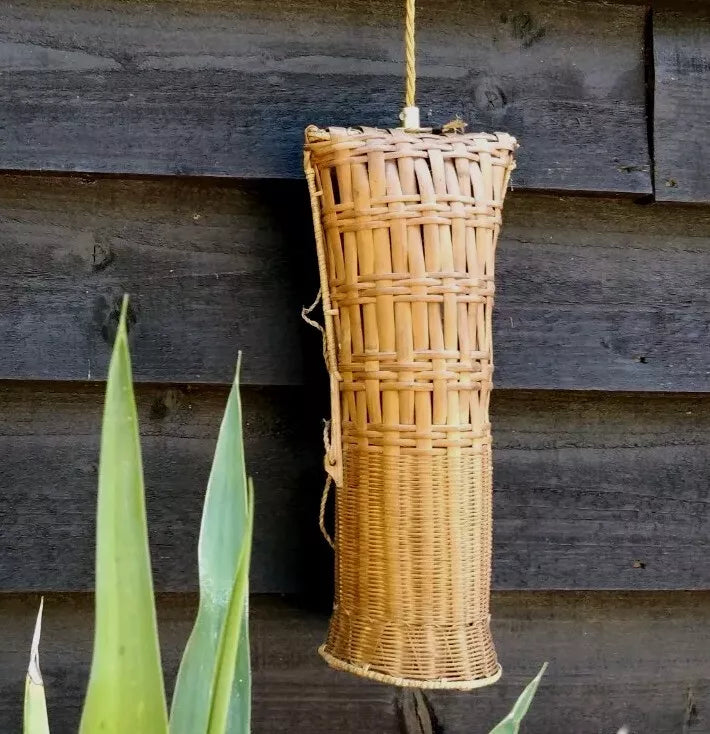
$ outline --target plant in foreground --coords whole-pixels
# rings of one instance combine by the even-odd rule
[[[537,675],[525,688],[509,713],[489,734],[518,734],[520,725],[528,710],[543,675],[547,667],[547,663],[544,663]]]
[[[24,707],[24,734],[49,734],[44,687],[39,665],[39,646],[41,631],[43,604],[42,599],[37,618],[31,648],[30,661],[25,684]]]
[[[81,720],[80,734],[247,734],[249,730],[251,687],[248,633],[248,581],[253,515],[253,492],[245,474],[238,379],[238,369],[221,426],[205,499],[198,551],[200,591],[198,614],[180,666],[169,719],[163,683],[148,542],[141,454],[126,325],[127,296],[125,299],[109,368],[102,428],[98,494],[96,556],[95,636],[90,678]],[[24,734],[48,734],[49,730],[38,655],[41,614],[40,607],[25,690]]]
[[[544,663],[541,669],[536,676],[526,687],[509,713],[489,734],[518,734],[520,725],[530,705],[535,694],[540,681],[546,669],[548,664]],[[623,725],[617,732],[617,734],[629,734],[629,728]]]

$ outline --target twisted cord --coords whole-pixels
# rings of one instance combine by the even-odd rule
[[[415,0],[406,0],[405,33],[406,82],[405,91],[405,107],[415,107],[416,85],[415,36]]]
[[[321,498],[319,513],[319,527],[323,536],[330,547],[335,550],[334,542],[327,530],[325,526],[325,514],[329,496],[329,494],[333,481],[332,475],[328,474],[326,480],[323,492]]]
[[[332,549],[335,549],[334,541],[328,532],[325,526],[325,514],[330,491],[333,481],[333,477],[328,472],[326,479],[325,485],[322,493],[319,511],[319,527],[323,536]],[[331,454],[330,431],[331,421],[324,421],[323,439],[326,459],[326,462]]]

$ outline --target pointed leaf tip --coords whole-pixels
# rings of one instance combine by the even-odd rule
[[[40,603],[39,609],[36,620],[34,632],[31,645],[30,663],[28,669],[28,675],[34,684],[39,685],[43,684],[39,663],[39,648],[41,636],[41,632],[43,611],[44,598],[42,597]]]
[[[517,700],[509,714],[488,734],[518,734],[520,725],[528,710],[534,697],[541,679],[549,664],[545,662],[538,673],[528,684]]]
[[[242,358],[243,354],[241,350],[238,350],[237,356],[237,360],[235,373],[234,384],[238,387],[240,383],[241,372],[242,362]]]
[[[41,633],[43,606],[44,599],[41,599],[32,641],[30,659],[25,684],[23,715],[23,734],[49,734],[49,729],[45,693],[39,663],[39,648]]]
[[[127,321],[129,304],[130,298],[129,294],[125,293],[122,298],[122,302],[119,321],[118,332],[119,336],[120,334],[127,335]]]

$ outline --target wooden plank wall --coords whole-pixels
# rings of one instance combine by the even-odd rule
[[[496,467],[495,586],[499,589],[701,589],[710,587],[710,566],[703,561],[710,529],[705,509],[710,462],[710,395],[514,391],[498,390],[492,399]],[[9,591],[86,591],[92,587],[95,483],[102,390],[98,383],[7,383],[0,405],[0,454],[5,456],[0,514],[8,520],[0,537],[0,588]],[[253,581],[254,591],[307,594],[328,581],[329,551],[315,531],[321,487],[321,409],[314,409],[302,388],[244,388],[247,451],[258,492]],[[154,563],[157,584],[162,590],[190,591],[195,589],[195,548],[204,486],[208,475],[219,417],[227,395],[227,387],[140,385],[138,395],[153,544],[161,550]]]
[[[624,724],[632,734],[707,734],[710,730],[710,519],[708,515],[710,464],[710,149],[706,131],[710,100],[710,14],[704,3],[580,0],[419,0],[419,95],[425,121],[438,125],[459,114],[477,128],[509,130],[523,143],[499,248],[496,314],[494,626],[505,674],[502,683],[473,695],[429,694],[424,699],[327,670],[314,653],[324,633],[332,584],[332,559],[315,523],[323,480],[321,430],[328,404],[318,336],[302,324],[298,313],[317,288],[310,215],[299,161],[305,124],[394,124],[400,103],[402,57],[400,0],[299,0],[278,4],[252,0],[0,0],[0,616],[0,732],[20,730],[22,684],[36,602],[47,594],[43,660],[54,734],[74,734],[85,684],[91,641],[92,547],[99,422],[105,373],[122,293],[131,292],[131,338],[145,460],[152,545],[168,687],[194,613],[198,519],[210,460],[237,352],[242,349],[248,465],[258,487],[253,576],[254,732],[486,734],[544,659],[552,664],[525,725],[527,734],[613,734]]]
[[[710,142],[707,135],[707,121],[710,114],[710,96],[707,89],[710,84],[710,8],[704,2],[680,7],[667,2],[654,13],[653,38],[655,82],[654,109],[655,190],[658,201],[695,202],[710,202],[710,179],[707,174],[707,167],[710,160]]]
[[[150,174],[301,178],[300,144],[306,124],[358,123],[392,125],[400,106],[403,55],[401,3],[392,0],[296,1],[269,4],[256,0],[185,0],[145,3],[110,0],[76,3],[65,0],[15,0],[2,3],[3,66],[14,79],[0,88],[0,128],[9,132],[0,156],[0,168]],[[459,112],[475,127],[509,129],[526,142],[517,177],[519,187],[651,192],[644,103],[643,39],[645,8],[633,5],[535,0],[512,6],[500,1],[430,0],[421,4],[419,16],[421,56],[419,86],[425,121],[442,124]]]
[[[624,721],[633,732],[708,732],[710,721],[704,702],[710,692],[707,677],[688,673],[706,667],[710,635],[707,619],[708,593],[499,593],[493,595],[494,632],[503,662],[509,664],[499,685],[471,694],[440,692],[428,694],[429,713],[418,729],[412,727],[413,693],[358,680],[328,669],[313,652],[325,633],[325,616],[288,601],[272,597],[255,597],[252,606],[253,665],[255,678],[253,733],[298,732],[329,734],[336,732],[443,732],[459,734],[488,731],[505,713],[529,678],[539,669],[542,651],[553,662],[524,728],[525,734],[616,732]],[[89,595],[51,595],[46,599],[42,667],[55,732],[76,732],[89,663],[92,635],[92,607]],[[32,631],[26,627],[34,615],[37,596],[7,594],[3,602],[4,660],[0,707],[5,732],[20,732],[22,686],[10,679],[22,680]],[[164,660],[170,689],[195,608],[194,596],[160,595],[158,609]]]

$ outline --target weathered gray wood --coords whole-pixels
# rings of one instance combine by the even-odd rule
[[[495,382],[498,387],[573,389],[710,391],[708,360],[710,347],[710,209],[696,209],[691,217],[684,209],[658,205],[640,206],[617,200],[512,196],[507,207],[498,255],[496,281],[497,293],[494,325]]]
[[[0,168],[8,169],[258,177],[300,177],[303,128],[309,123],[397,125],[403,90],[402,6],[389,0],[265,3],[258,0],[136,3],[113,0],[79,4],[63,0],[4,0],[0,5],[0,126],[3,133]],[[502,0],[474,3],[431,0],[419,8],[419,98],[425,124],[440,125],[460,113],[473,128],[505,129],[519,136],[523,145],[515,181],[521,187],[650,193],[645,107],[643,56],[644,7],[619,4],[530,0],[512,6]]]
[[[243,378],[246,383],[285,384],[301,381],[301,303],[316,290],[315,249],[294,236],[293,227],[302,236],[309,222],[305,200],[295,192],[303,214],[290,205],[282,186],[257,183],[234,186],[227,182],[209,185],[199,181],[124,181],[10,176],[0,179],[0,328],[0,376],[30,379],[104,379],[123,292],[131,293],[130,325],[135,378],[154,381],[232,382],[238,349],[245,353]]]
[[[90,589],[93,584],[93,545],[100,422],[103,398],[101,385],[53,385],[9,383],[0,390],[0,527],[0,589]],[[320,550],[328,558],[317,537],[317,511],[322,482],[322,432],[317,413],[307,420],[309,408],[302,394],[280,388],[267,391],[253,388],[243,390],[245,442],[249,472],[255,481],[257,526],[255,536],[252,580],[256,592],[304,591],[320,582],[312,577]],[[227,397],[227,389],[142,387],[137,392],[156,588],[193,589],[197,582],[197,542],[202,504],[219,425]]]
[[[609,395],[547,392],[523,393],[499,391],[493,397],[495,517],[494,583],[497,588],[566,589],[702,589],[710,587],[710,567],[706,561],[710,543],[710,519],[706,510],[710,495],[710,400],[704,395]]]
[[[303,184],[125,180],[10,176],[0,178],[0,378],[81,380],[104,378],[120,294],[126,289],[134,295],[132,342],[136,380],[157,382],[230,382],[238,348],[245,352],[244,382],[267,384],[293,384],[303,382],[302,353],[312,362],[320,361],[318,336],[300,322],[299,306],[310,301],[316,289],[316,267],[309,211]],[[563,198],[515,192],[507,200],[498,259],[495,322],[496,386],[514,388],[707,391],[710,387],[707,355],[710,350],[710,209],[697,208],[690,217],[684,209],[597,198]]]
[[[495,481],[494,587],[504,589],[700,589],[710,587],[710,569],[706,561],[710,539],[710,522],[706,511],[710,470],[710,396],[624,395],[496,391],[493,402]],[[0,394],[0,527],[0,591],[88,590],[93,584],[93,544],[98,436],[102,395],[100,386],[5,383]],[[253,574],[254,591],[309,593],[328,598],[332,574],[332,554],[318,533],[316,518],[323,484],[321,422],[326,407],[314,403],[313,394],[294,389],[244,389],[245,419],[248,465],[255,481],[257,514]],[[226,392],[223,388],[138,387],[156,587],[163,590],[190,590],[196,587],[196,545],[203,494]]]
[[[669,7],[669,2],[654,11],[653,32],[655,90],[653,103],[654,113],[654,169],[656,196],[658,200],[690,202],[710,202],[710,178],[707,173],[710,166],[710,140],[708,136],[708,120],[710,116],[710,9],[704,3],[684,4],[680,9]]]
[[[493,598],[494,635],[505,672],[501,683],[473,694],[426,693],[432,730],[441,734],[485,734],[503,715],[544,659],[551,664],[525,721],[525,734],[573,731],[577,734],[615,733],[624,723],[633,732],[648,734],[700,734],[709,730],[710,683],[706,652],[710,643],[710,597],[707,592],[680,594],[495,594]],[[374,684],[328,669],[314,652],[325,633],[326,615],[307,611],[292,602],[259,597],[253,599],[251,620],[254,676],[254,734],[288,731],[316,734],[375,732],[379,734],[415,734],[403,725],[402,711],[407,709],[412,693]],[[49,596],[45,603],[45,625],[41,656],[53,734],[75,734],[89,665],[92,631],[91,599],[87,596]],[[0,729],[9,732],[20,731],[21,697],[37,597],[0,596],[0,624],[3,630],[3,665],[0,671]],[[158,608],[167,685],[171,689],[180,653],[190,628],[195,608],[194,597],[163,595]]]

